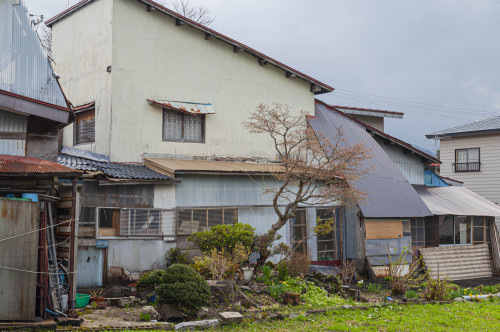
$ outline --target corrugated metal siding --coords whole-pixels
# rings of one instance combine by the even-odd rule
[[[420,156],[413,154],[404,154],[403,148],[394,144],[385,144],[381,138],[377,137],[375,139],[391,159],[396,166],[411,184],[424,184],[424,174],[425,168]]]
[[[15,133],[27,133],[27,116],[25,116],[5,111],[0,110],[0,132]]]
[[[343,211],[343,258],[349,258],[360,259],[364,258],[364,233],[362,228],[359,224],[358,211],[360,210],[356,208],[344,208]]]
[[[368,195],[368,200],[358,203],[365,218],[372,218],[424,217],[432,214],[404,176],[394,164],[387,154],[373,138],[366,132],[365,128],[349,119],[327,109],[324,105],[316,103],[315,108],[316,119],[309,119],[310,126],[316,131],[328,135],[336,132],[336,128],[342,128],[346,144],[364,143],[367,148],[371,149],[372,158],[364,162],[364,167],[375,167],[365,177],[353,184]]]
[[[23,0],[17,5],[12,4],[12,0],[0,0],[0,89],[56,105],[66,107],[65,99],[61,90],[54,77],[52,68],[40,45],[38,38],[31,26],[31,21]]]
[[[0,154],[19,156],[25,156],[26,150],[26,140],[18,139],[0,139]]]

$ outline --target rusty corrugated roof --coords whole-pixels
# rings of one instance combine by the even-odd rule
[[[184,102],[167,100],[153,99],[147,99],[148,103],[160,106],[169,109],[181,112],[192,114],[214,114],[215,111],[212,105],[207,103],[200,103]]]
[[[30,157],[7,155],[0,155],[0,175],[25,175],[29,174],[36,175],[60,175],[67,176],[80,174],[82,172],[60,165],[57,163],[41,159]]]
[[[434,215],[450,215],[473,216],[500,216],[500,207],[492,202],[464,187],[455,186],[443,187],[428,187],[424,185],[413,185],[413,186],[424,202]]]
[[[219,161],[191,160],[160,158],[147,158],[143,160],[146,167],[174,176],[178,173],[219,173],[270,174],[282,171],[282,167],[280,164],[250,163]]]

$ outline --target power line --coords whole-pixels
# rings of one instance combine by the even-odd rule
[[[59,225],[70,223],[73,221],[72,218],[71,220],[63,222],[42,228],[31,231],[24,233],[12,236],[7,238],[1,239],[0,238],[0,242],[1,242],[12,239],[27,235],[29,234],[38,232],[42,230],[58,226]]]

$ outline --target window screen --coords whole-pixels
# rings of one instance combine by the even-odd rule
[[[131,236],[170,236],[174,235],[174,211],[154,209],[122,209],[120,216],[120,235]]]

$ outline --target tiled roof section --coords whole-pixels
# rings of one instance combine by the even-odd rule
[[[346,114],[338,109],[323,102],[317,99],[315,101],[315,105],[322,105],[328,109],[334,111],[343,116],[361,125],[371,132],[383,138],[393,142],[409,150],[414,152],[428,160],[430,162],[435,162],[441,164],[441,161],[435,157],[430,155],[408,143],[398,139],[379,130],[357,119]]]
[[[91,160],[83,158],[66,155],[58,155],[58,163],[65,166],[75,169],[90,172],[101,172],[108,177],[116,179],[141,180],[172,180],[172,177],[163,174],[155,171],[141,164],[119,163],[110,162],[110,163]]]
[[[147,6],[148,10],[151,9],[161,12],[177,20],[181,24],[186,24],[205,33],[207,37],[214,38],[229,44],[233,47],[235,52],[243,51],[257,58],[258,58],[259,63],[265,64],[269,63],[285,71],[287,77],[297,77],[303,79],[311,84],[311,92],[316,94],[333,92],[334,88],[311,77],[280,62],[264,54],[259,52],[252,48],[233,39],[211,29],[179,14],[154,1],[148,0],[137,0]],[[97,0],[82,0],[71,7],[51,18],[44,23],[50,27],[57,22],[67,16],[77,11],[81,8]]]
[[[459,126],[454,127],[436,132],[426,135],[427,138],[435,138],[453,136],[461,136],[481,134],[497,133],[500,132],[500,116],[496,116],[483,119],[470,123]]]
[[[41,159],[30,157],[7,155],[0,155],[0,175],[14,175],[18,174],[23,175],[53,175],[68,176],[81,174],[81,172],[75,170],[64,166],[57,163]]]

